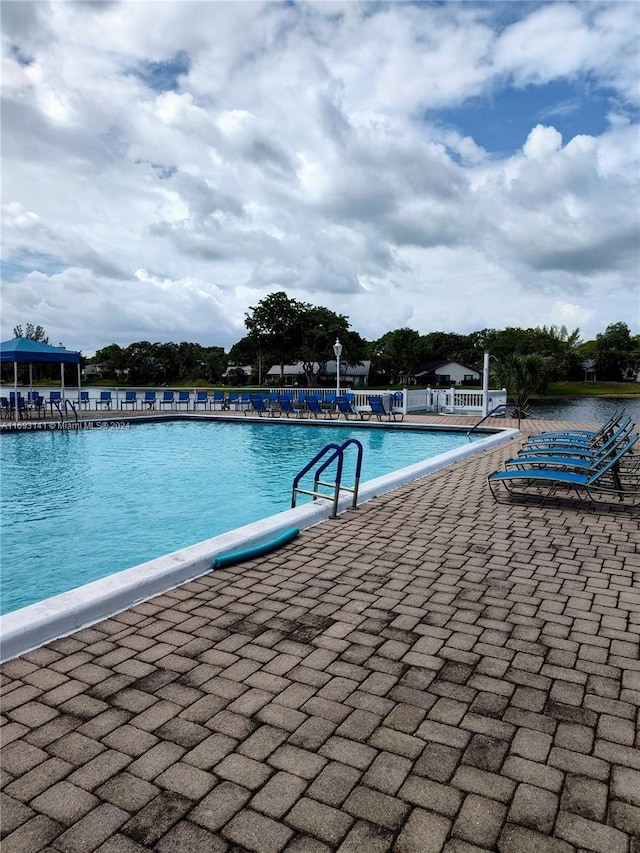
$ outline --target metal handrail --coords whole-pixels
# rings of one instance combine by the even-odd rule
[[[495,416],[495,413],[502,409],[506,410],[511,408],[511,404],[507,403],[505,404],[500,404],[493,409],[488,413],[469,430],[466,435],[468,437],[486,420],[491,417]]]
[[[353,493],[352,508],[356,507],[363,452],[362,444],[358,440],[350,438],[341,445],[333,443],[328,444],[320,451],[314,457],[295,477],[293,482],[291,507],[295,508],[297,496],[301,494],[311,495],[315,501],[318,498],[326,498],[329,496],[318,490],[320,486],[333,488],[333,508],[331,518],[337,517],[338,504],[341,489]],[[356,474],[353,489],[342,485],[342,474],[345,448],[352,444],[356,445],[358,450],[356,466]],[[315,473],[313,490],[304,489],[299,486],[300,480],[319,462],[330,453]],[[334,482],[328,482],[320,480],[320,475],[337,459],[336,477]]]

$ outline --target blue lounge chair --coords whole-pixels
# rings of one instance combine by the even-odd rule
[[[381,396],[377,395],[369,395],[368,400],[371,410],[370,416],[375,417],[380,421],[383,417],[389,420],[397,420],[398,418],[402,419],[404,417],[403,413],[392,410],[388,412],[385,407]]]
[[[133,410],[137,409],[137,391],[125,391],[125,399],[121,401],[121,409],[130,406]]]
[[[196,391],[193,406],[194,411],[201,406],[205,408],[205,409],[210,407],[210,403],[207,391]]]
[[[11,408],[10,402],[8,397],[0,397],[0,408],[2,417],[11,418]]]
[[[88,408],[90,404],[90,399],[88,391],[80,391],[80,407],[84,409]]]
[[[190,402],[190,393],[187,391],[179,391],[178,394],[178,398],[175,403],[176,409],[183,405],[188,411]]]
[[[222,410],[226,407],[225,394],[220,390],[214,392],[213,397],[211,401],[211,408],[215,410],[217,406],[219,410]]]
[[[237,410],[239,405],[239,396],[238,392],[230,392],[227,399],[228,408],[231,409],[232,406],[234,410]]]
[[[358,419],[358,413],[353,408],[350,400],[346,397],[340,396],[336,398],[336,407],[339,420],[341,415],[347,420],[351,417]]]
[[[102,391],[99,398],[96,401],[96,408],[105,408],[110,410],[112,406],[112,396],[111,391]]]
[[[623,423],[623,412],[613,415],[598,431],[588,431],[584,430],[568,431],[546,432],[530,436],[524,443],[523,447],[533,447],[549,445],[569,445],[594,447],[608,439],[620,425],[631,420],[627,418]]]
[[[278,401],[277,405],[274,411],[275,416],[284,414],[288,419],[292,414],[296,417],[301,417],[303,412],[303,408],[295,405],[290,397],[281,397]]]
[[[559,464],[566,463],[570,460],[576,460],[576,467],[594,466],[599,460],[606,460],[629,435],[634,427],[629,417],[613,434],[609,439],[598,446],[593,448],[585,445],[580,446],[561,444],[552,444],[543,446],[523,447],[519,452],[517,457],[507,460],[505,467],[524,467],[536,464],[550,464],[554,461],[560,460]]]
[[[17,398],[17,409],[19,418],[23,418],[27,413],[27,403],[23,395],[18,391]],[[15,392],[10,392],[8,402],[11,416],[15,416],[16,404],[16,396]]]
[[[585,494],[591,499],[595,493],[603,493],[607,495],[616,496],[623,501],[625,496],[625,487],[621,477],[620,462],[629,452],[638,439],[638,433],[632,433],[617,449],[614,455],[609,457],[607,462],[580,472],[566,468],[559,468],[555,465],[506,470],[493,472],[488,478],[489,487],[495,500],[499,500],[498,487],[503,486],[507,495],[525,497],[537,496],[542,498],[556,496],[559,492],[568,489],[580,495]],[[532,493],[531,488],[538,489]]]
[[[141,408],[145,407],[149,410],[155,409],[157,400],[156,399],[156,391],[146,391],[143,399],[141,402]]]
[[[166,406],[173,410],[175,401],[173,391],[164,391],[162,398],[160,401],[160,407],[161,409]]]
[[[315,418],[321,417],[327,419],[332,419],[332,414],[330,410],[324,410],[319,399],[314,396],[310,397],[307,397],[305,408],[307,413]]]
[[[250,402],[251,408],[244,411],[244,414],[257,414],[261,417],[264,415],[271,416],[273,413],[271,408],[265,399],[262,395],[250,395]]]

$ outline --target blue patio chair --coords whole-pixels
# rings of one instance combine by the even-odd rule
[[[239,392],[230,392],[227,399],[227,406],[230,410],[232,406],[234,410],[238,409],[240,401]]]
[[[188,411],[190,402],[190,393],[187,391],[178,391],[178,398],[175,404],[177,410],[180,406],[184,406]]]
[[[201,406],[205,408],[205,409],[210,407],[210,403],[207,391],[196,391],[196,392],[193,404],[194,411]]]
[[[556,444],[562,445],[589,446],[593,447],[605,440],[623,423],[623,411],[615,414],[597,430],[577,430],[553,431],[536,434],[529,436],[524,443],[523,447],[529,447]]]
[[[239,402],[239,409],[245,410],[250,407],[250,399],[251,395],[250,392],[241,392]]]
[[[404,416],[402,412],[398,412],[393,410],[389,411],[385,408],[382,397],[378,395],[369,395],[368,398],[369,405],[371,410],[370,417],[375,417],[380,421],[383,417],[389,420],[397,420],[399,416],[401,420]],[[367,412],[363,412],[362,415],[366,416]]]
[[[588,445],[554,444],[530,446],[524,446],[518,451],[518,456],[508,460],[505,464],[506,467],[514,467],[538,463],[545,459],[570,459],[583,460],[589,464],[593,464],[595,460],[605,458],[613,453],[621,442],[626,439],[633,429],[633,422],[628,417],[617,430],[611,435],[609,439],[594,447]]]
[[[32,414],[34,413],[39,416],[44,414],[45,408],[45,400],[43,396],[36,392],[31,392],[30,395],[29,409]]]
[[[160,407],[161,409],[166,406],[173,410],[175,401],[174,398],[174,391],[164,391],[162,398],[160,401]]]
[[[214,392],[211,402],[211,408],[215,410],[217,406],[220,411],[224,409],[226,405],[225,396],[223,391],[218,390]]]
[[[347,420],[352,417],[357,420],[358,414],[353,408],[350,400],[343,396],[340,396],[336,398],[336,407],[338,419],[342,416]]]
[[[251,408],[245,410],[244,414],[257,414],[261,417],[264,415],[271,416],[273,412],[270,406],[263,396],[259,394],[255,395],[250,395],[250,404]]]
[[[17,406],[18,416],[23,419],[27,414],[27,402],[23,395],[18,391],[17,398],[15,392],[10,392],[9,397],[9,407],[12,415],[15,416],[16,404],[16,398],[17,400]]]
[[[80,407],[84,409],[88,409],[90,404],[90,399],[88,391],[80,391]]]
[[[321,403],[314,395],[310,397],[307,397],[305,409],[308,414],[316,419],[319,417],[326,419],[332,419],[332,411],[323,409]]]
[[[301,417],[303,413],[303,408],[294,404],[291,398],[285,396],[279,398],[276,409],[274,411],[275,416],[284,414],[288,419],[292,414],[296,417]]]
[[[496,501],[500,501],[499,494],[529,498],[533,496],[544,499],[568,492],[574,492],[581,498],[585,493],[591,500],[597,493],[619,498],[622,502],[627,496],[638,497],[638,488],[634,485],[632,490],[627,489],[621,474],[620,462],[631,450],[639,435],[635,433],[626,438],[606,463],[580,471],[573,470],[573,461],[570,467],[560,468],[555,464],[547,466],[539,465],[533,467],[496,471],[489,475],[488,482],[491,493]],[[504,486],[504,493],[498,490]]]
[[[155,410],[156,406],[156,392],[147,390],[141,402],[141,408],[145,408],[149,410]]]
[[[11,410],[12,408],[10,404],[9,398],[4,396],[0,398],[0,408],[1,416],[9,418],[11,417]]]
[[[137,409],[137,391],[125,391],[125,399],[121,401],[121,410],[130,405],[133,410]]]
[[[106,408],[107,410],[111,410],[112,404],[112,391],[100,391],[100,396],[96,401],[96,408]]]

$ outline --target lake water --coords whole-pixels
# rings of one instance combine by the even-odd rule
[[[640,424],[640,396],[632,397],[607,398],[603,397],[589,397],[571,398],[537,401],[531,404],[532,416],[547,419],[566,420],[578,422],[605,422],[615,412],[624,409],[627,414],[634,419],[636,424]]]

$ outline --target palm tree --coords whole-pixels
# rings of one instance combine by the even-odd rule
[[[530,399],[533,394],[545,392],[548,383],[549,369],[547,360],[537,354],[512,354],[499,359],[493,369],[495,379],[499,385],[506,388],[508,401],[513,407],[513,416],[519,419],[531,417],[531,412],[529,406]]]

